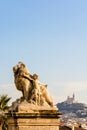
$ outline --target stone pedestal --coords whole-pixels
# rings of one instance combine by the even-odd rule
[[[59,118],[61,114],[58,110],[40,110],[38,111],[30,112],[26,113],[25,111],[25,113],[21,112],[23,113],[17,112],[10,112],[6,115],[8,115],[8,130],[59,130],[60,119]]]
[[[31,75],[27,69],[26,65],[22,62],[18,62],[18,64],[13,67],[14,77],[15,84],[17,89],[21,91],[22,91],[23,96],[12,103],[12,105],[9,109],[9,113],[7,113],[8,121],[8,130],[59,130],[60,119],[59,118],[61,114],[58,110],[58,108],[54,106],[53,100],[48,91],[47,90],[47,85],[43,85],[45,84],[39,82],[38,79],[38,75],[36,74]]]

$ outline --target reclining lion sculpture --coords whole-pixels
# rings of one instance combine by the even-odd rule
[[[37,74],[31,75],[27,68],[23,62],[18,62],[18,64],[13,67],[14,77],[14,82],[16,86],[17,89],[21,91],[22,91],[23,97],[22,99],[28,101],[26,102],[31,102],[38,105],[44,105],[46,102],[49,106],[53,106],[53,101],[50,95],[47,90],[47,85],[42,84],[39,82],[38,81],[38,76]]]

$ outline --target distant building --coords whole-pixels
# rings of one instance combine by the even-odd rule
[[[75,94],[73,94],[72,97],[68,96],[66,101],[64,102],[70,104],[77,103],[77,100],[75,98]]]

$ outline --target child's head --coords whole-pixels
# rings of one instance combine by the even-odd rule
[[[33,74],[34,81],[35,80],[39,78],[40,77],[36,74]]]

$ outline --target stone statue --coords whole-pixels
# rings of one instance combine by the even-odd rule
[[[27,102],[28,101],[31,95],[31,92],[33,88],[32,81],[32,77],[24,63],[20,62],[15,66],[13,68],[14,76],[14,80],[16,87],[18,90],[22,91],[23,95],[23,100],[24,98]],[[30,92],[30,96],[29,94]]]
[[[34,81],[33,79],[33,88],[34,86],[32,97],[36,99],[35,100],[36,104],[41,105],[42,105],[46,102],[51,106],[53,106],[53,102],[51,97],[47,90],[47,85],[44,84],[39,81],[39,76],[36,74],[34,74],[33,77]],[[32,98],[31,97],[31,99],[32,99]]]
[[[44,84],[39,81],[39,76],[36,74],[31,75],[27,68],[23,62],[18,62],[18,64],[13,67],[14,77],[14,82],[16,86],[17,89],[21,91],[22,91],[23,97],[22,96],[19,100],[18,98],[17,100],[14,104],[13,102],[13,107],[15,103],[15,106],[19,104],[22,104],[24,101],[28,103],[26,104],[32,104],[38,106],[46,106],[53,107],[53,102],[52,98],[47,90],[47,85]]]

